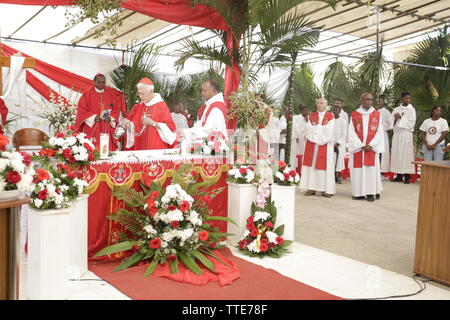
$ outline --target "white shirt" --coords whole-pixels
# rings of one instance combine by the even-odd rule
[[[420,127],[420,131],[426,132],[426,140],[429,145],[432,145],[436,143],[436,142],[440,137],[443,132],[447,132],[449,131],[449,127],[446,119],[440,118],[437,120],[433,120],[430,118],[426,119],[426,121],[425,119]],[[441,141],[442,144],[445,144],[445,141]]]
[[[340,115],[340,118],[344,119],[348,124],[349,120],[349,117],[347,113],[341,108],[341,111],[339,117]]]
[[[177,130],[180,129],[185,129],[189,128],[186,117],[183,114],[179,113],[172,112],[171,115],[174,122]]]
[[[378,109],[379,113],[380,111],[380,115],[384,131],[387,131],[393,129],[391,128],[390,119],[390,113],[385,107]]]
[[[413,133],[416,119],[416,112],[413,106],[410,104],[406,106],[401,105],[395,108],[391,114],[390,119],[390,124],[394,131],[394,133],[404,131],[409,131]],[[398,112],[402,117],[396,121],[395,116]]]

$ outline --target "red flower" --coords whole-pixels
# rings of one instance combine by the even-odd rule
[[[168,211],[172,211],[177,209],[178,208],[174,205],[169,205],[167,209]]]
[[[239,245],[240,249],[244,249],[246,247],[247,243],[245,240],[241,240],[239,243]]]
[[[193,170],[192,170],[190,174],[195,177],[198,176],[199,173],[197,171]]]
[[[38,194],[38,198],[42,200],[46,200],[46,199],[48,195],[48,190],[46,189],[41,190]]]
[[[199,233],[199,237],[201,241],[207,241],[209,239],[209,235],[207,231],[205,230],[204,230]]]
[[[177,259],[175,255],[171,254],[172,255],[169,255],[167,259],[169,260],[167,261],[176,261],[176,259]]]
[[[247,168],[241,167],[239,170],[240,173],[242,174],[246,174],[247,172]]]
[[[178,228],[180,224],[180,222],[178,221],[172,221],[171,224],[173,228]]]
[[[39,182],[50,179],[50,175],[49,174],[46,170],[40,168],[36,170],[36,177]]]
[[[251,166],[249,167],[247,168],[251,170],[254,171],[254,167],[253,166]]]
[[[85,142],[83,145],[89,152],[93,152],[94,150],[89,144]]]
[[[285,162],[281,160],[280,159],[279,164],[280,169],[283,169],[287,166]]]
[[[158,212],[158,208],[154,207],[150,208],[147,208],[147,210],[150,214],[152,217]]]
[[[257,237],[258,233],[258,230],[256,229],[252,229],[250,233],[250,236],[255,237]]]
[[[251,231],[251,230],[256,229],[256,227],[254,223],[252,222],[248,223],[247,222],[246,228]]]
[[[154,239],[152,239],[149,244],[151,248],[155,249],[159,248],[161,244],[161,240],[158,238]]]
[[[265,224],[266,228],[270,229],[274,227],[273,223],[271,222],[266,222]]]
[[[66,136],[62,133],[56,133],[55,137],[58,138],[63,138]]]
[[[31,157],[28,153],[24,152],[20,152],[20,154],[21,154],[23,158],[23,162],[24,162],[26,166],[28,166],[32,163],[32,159]]]
[[[158,198],[159,194],[157,191],[154,191],[150,193],[150,198],[154,200]]]
[[[266,238],[261,238],[260,242],[262,243],[260,244],[268,244],[268,239]]]
[[[296,174],[296,171],[295,170],[291,170],[289,173],[291,177],[295,178]]]
[[[180,207],[179,205],[181,211],[184,213],[188,210],[189,210],[190,206],[190,203],[187,201],[183,201],[180,205]]]
[[[255,217],[251,216],[247,219],[247,223],[253,223],[254,222],[254,218]]]
[[[151,198],[148,197],[146,200],[146,203],[149,208],[152,208],[156,206],[156,205],[155,201]]]
[[[71,149],[64,149],[62,154],[65,159],[70,160],[71,157],[73,157],[73,153]]]
[[[10,171],[6,176],[6,181],[12,184],[16,184],[17,183],[21,180],[21,177],[19,173],[15,171]]]
[[[49,158],[53,157],[56,154],[57,150],[53,149],[43,149],[39,151],[39,155],[42,156],[47,156]]]
[[[264,252],[268,251],[269,248],[267,243],[261,243],[260,245],[260,249],[263,253]]]
[[[88,157],[88,161],[94,161],[95,160],[95,156],[93,152],[89,152]]]
[[[210,248],[214,248],[216,246],[216,242],[211,242],[209,245]]]
[[[6,149],[6,147],[9,143],[9,139],[3,135],[0,134],[0,149],[1,151],[5,151]]]
[[[290,179],[290,175],[286,173],[284,175],[283,173],[284,179],[284,180],[288,181]]]
[[[277,237],[276,240],[276,241],[278,245],[282,245],[284,241],[285,240],[281,237]]]

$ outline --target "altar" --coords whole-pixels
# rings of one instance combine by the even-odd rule
[[[156,150],[152,151],[118,152],[111,158],[94,162],[88,166],[84,174],[89,186],[84,192],[89,194],[88,207],[88,257],[90,258],[103,248],[114,243],[118,242],[124,230],[123,226],[107,218],[125,206],[124,202],[119,200],[111,195],[115,187],[126,187],[141,190],[140,183],[142,179],[150,179],[156,182],[169,183],[171,177],[180,165],[190,163],[194,165],[193,170],[197,172],[203,181],[209,181],[217,187],[227,187],[226,179],[230,157],[224,156],[181,155],[171,151],[173,155],[168,151]],[[227,216],[227,191],[226,189],[210,202],[210,207],[216,216]],[[215,221],[210,224],[218,227],[220,231],[226,232],[227,223],[222,221]],[[108,257],[114,259],[124,258],[121,253]]]

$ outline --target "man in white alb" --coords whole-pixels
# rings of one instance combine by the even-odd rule
[[[377,109],[380,113],[381,121],[383,126],[384,134],[384,152],[379,155],[381,155],[380,166],[381,173],[390,173],[390,151],[388,131],[392,130],[390,122],[390,113],[385,107],[385,96],[381,94],[378,98],[378,107]]]
[[[379,154],[384,151],[384,132],[380,112],[372,107],[372,94],[365,93],[360,97],[361,105],[357,110],[352,112],[348,132],[348,147],[350,155],[349,165],[351,178],[352,190],[352,198],[355,200],[364,200],[367,196],[367,201],[372,202],[376,199],[380,199],[380,194],[382,190],[380,170],[380,165]]]
[[[340,117],[341,112],[341,108],[335,105],[333,108],[333,112],[335,119],[333,134],[334,141],[335,163],[335,182],[341,184],[342,180],[340,174],[345,168],[344,156],[346,148],[347,139],[348,123],[345,119]]]
[[[336,106],[340,108],[341,110],[340,114],[340,118],[344,119],[347,123],[347,125],[349,121],[349,117],[348,115],[344,110],[344,104],[342,99],[338,98],[336,100],[335,98],[334,106]]]
[[[327,101],[324,97],[316,100],[317,111],[310,113],[306,129],[306,142],[302,167],[302,174],[300,184],[301,189],[306,190],[305,195],[312,196],[317,192],[321,192],[322,196],[329,198],[334,194],[336,189],[335,180],[334,143],[333,132],[335,120],[333,114],[327,110]]]
[[[404,92],[401,96],[401,105],[394,109],[390,117],[390,124],[394,131],[392,143],[391,156],[391,172],[396,173],[397,177],[392,181],[403,182],[406,184],[410,183],[410,174],[415,174],[415,166],[412,162],[414,161],[414,154],[413,135],[416,119],[416,112],[414,108],[410,103],[411,99],[410,93]]]
[[[189,128],[186,116],[185,117],[182,113],[183,110],[182,105],[180,102],[176,102],[172,104],[172,108],[173,112],[171,112],[171,115],[174,122],[177,130],[183,129],[187,129]]]

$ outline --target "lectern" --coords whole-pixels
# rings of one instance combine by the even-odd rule
[[[6,202],[0,202],[0,300],[19,300],[19,277],[20,255],[20,243],[19,239],[20,227],[20,214],[21,206],[30,202],[29,198],[24,200],[17,200]]]
[[[414,273],[425,276],[425,277],[450,285],[450,197],[449,193],[450,187],[450,161],[419,161],[414,163],[421,165],[421,174],[417,224],[414,269]]]

